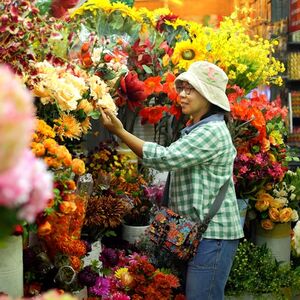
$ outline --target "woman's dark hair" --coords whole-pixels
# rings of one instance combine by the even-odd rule
[[[210,104],[210,108],[208,112],[204,115],[203,115],[201,119],[207,118],[208,117],[214,114],[222,114],[224,115],[224,119],[227,124],[229,117],[229,113],[230,112],[226,111],[220,107],[211,103]]]

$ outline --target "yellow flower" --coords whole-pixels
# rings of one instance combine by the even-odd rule
[[[105,93],[97,102],[97,105],[101,107],[102,108],[108,108],[112,111],[116,113],[117,108],[110,94],[109,93]]]
[[[119,269],[115,271],[115,276],[116,278],[120,279],[123,274],[128,273],[128,268],[124,267],[123,268],[119,268]]]
[[[178,68],[186,70],[193,62],[200,60],[201,55],[198,49],[199,45],[196,44],[196,43],[189,40],[185,40],[185,41],[178,42],[176,43],[172,57],[171,57],[173,64],[177,65]]]
[[[97,100],[103,97],[107,91],[107,86],[103,80],[102,80],[97,76],[93,75],[88,79],[88,83],[90,87],[91,93],[90,93],[92,98],[95,100]]]
[[[271,144],[275,146],[278,145],[282,145],[284,142],[282,135],[278,130],[273,130],[269,135],[269,137]]]
[[[55,124],[54,129],[59,137],[63,140],[65,139],[63,138],[75,139],[79,139],[82,133],[81,129],[80,124],[73,115],[64,114],[58,119],[54,120]]]

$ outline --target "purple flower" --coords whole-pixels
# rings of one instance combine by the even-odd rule
[[[80,283],[89,287],[94,286],[98,277],[98,274],[94,271],[92,270],[91,266],[85,266],[78,274],[78,280]]]
[[[104,248],[99,258],[99,259],[102,263],[104,268],[109,268],[113,267],[117,265],[119,261],[119,257],[117,251],[111,248]]]
[[[96,280],[96,281],[95,285],[89,288],[89,292],[94,295],[98,297],[102,296],[106,296],[109,294],[110,284],[110,280],[103,277],[98,277]]]

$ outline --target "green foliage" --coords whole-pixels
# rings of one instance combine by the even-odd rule
[[[239,244],[228,281],[226,287],[226,294],[231,295],[237,295],[243,293],[255,294],[257,295],[270,293],[277,299],[289,299],[283,292],[284,288],[288,288],[295,289],[300,283],[300,274],[295,270],[291,269],[289,265],[280,265],[273,257],[269,249],[264,246],[259,247],[248,241],[245,240]]]
[[[125,4],[130,7],[133,7],[134,3],[134,0],[111,0],[111,3],[120,2]]]
[[[35,4],[39,9],[41,14],[43,15],[49,12],[52,1],[53,0],[37,0]]]
[[[5,238],[13,233],[12,232],[14,225],[17,225],[19,221],[18,222],[17,214],[17,210],[15,209],[10,208],[2,206],[0,206],[0,229],[1,227],[0,234],[0,247],[3,245],[5,245]]]

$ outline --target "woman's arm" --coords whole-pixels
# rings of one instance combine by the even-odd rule
[[[136,155],[142,158],[143,156],[143,146],[145,142],[132,134],[125,130],[122,123],[121,122],[115,115],[111,110],[107,109],[103,108],[105,109],[101,109],[101,114],[102,122],[105,128],[106,128],[111,132],[120,138]]]

